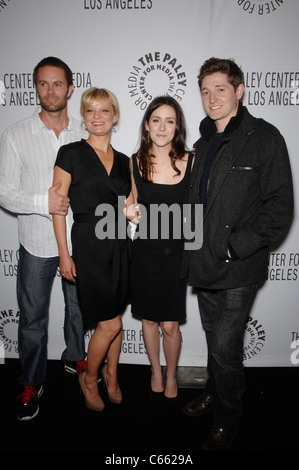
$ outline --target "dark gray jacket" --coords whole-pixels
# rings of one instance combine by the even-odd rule
[[[210,173],[206,208],[203,225],[203,246],[195,251],[184,251],[183,275],[188,277],[190,285],[216,289],[234,288],[260,281],[265,278],[268,262],[269,245],[279,239],[290,223],[293,211],[293,196],[292,179],[288,153],[284,139],[276,128],[262,119],[255,118],[240,104],[238,115],[232,119],[226,128],[221,146],[213,160]],[[199,203],[199,187],[203,164],[212,136],[216,131],[215,123],[207,116],[200,125],[201,137],[195,144],[196,156],[192,173],[189,200],[192,205]],[[233,260],[228,260],[227,251],[229,247]]]

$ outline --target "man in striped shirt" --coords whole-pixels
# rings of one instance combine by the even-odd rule
[[[24,388],[19,398],[17,415],[20,420],[29,420],[36,416],[39,410],[38,399],[42,393],[47,374],[47,350],[49,306],[51,290],[59,262],[58,251],[53,227],[51,214],[70,215],[68,198],[59,195],[59,184],[52,187],[53,169],[59,147],[70,142],[79,140],[86,135],[80,122],[67,115],[67,101],[73,92],[72,72],[64,62],[54,57],[46,57],[35,67],[33,76],[41,107],[31,116],[11,126],[3,133],[0,149],[0,206],[18,215],[18,228],[20,247],[17,280],[17,294],[20,311],[19,332],[18,342],[22,373],[19,382]],[[78,304],[75,284],[62,279],[62,285],[65,302],[64,334],[67,347],[61,356],[66,365],[76,363],[86,368],[84,336],[81,314]]]

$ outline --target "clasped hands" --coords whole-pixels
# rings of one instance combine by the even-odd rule
[[[48,199],[49,213],[52,214],[65,216],[67,214],[70,202],[70,200],[68,196],[64,196],[60,194],[58,192],[61,186],[61,182],[59,181],[49,189],[48,195]]]
[[[123,210],[125,217],[131,222],[132,222],[137,225],[138,224],[140,219],[141,219],[140,207],[138,203],[130,203],[128,198],[125,201],[125,206]]]

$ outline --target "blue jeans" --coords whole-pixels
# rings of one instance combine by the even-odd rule
[[[222,290],[207,290],[201,289],[197,290],[198,301],[202,323],[206,335],[208,354],[207,370],[209,375],[205,390],[216,398],[216,405],[214,411],[214,423],[227,428],[235,428],[239,423],[243,413],[243,405],[242,400],[245,388],[245,381],[243,363],[243,341],[246,323],[248,319],[250,310],[257,288],[257,284],[247,286]]]
[[[42,258],[31,255],[21,244],[19,252],[19,259],[17,281],[17,295],[20,312],[18,339],[19,353],[22,371],[19,383],[23,385],[35,385],[45,383],[47,375],[47,354],[49,307],[51,291],[59,262],[59,257],[49,258]],[[62,286],[65,302],[64,336],[66,344],[66,348],[62,355],[63,361],[79,361],[85,358],[85,349],[84,332],[81,313],[78,304],[75,284],[69,282],[62,279]]]

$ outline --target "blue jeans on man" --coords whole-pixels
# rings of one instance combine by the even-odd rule
[[[237,427],[241,419],[243,412],[242,400],[245,388],[243,360],[243,342],[246,324],[248,320],[250,309],[257,290],[257,283],[246,286],[221,290],[209,290],[201,289],[197,290],[198,301],[202,323],[206,336],[208,352],[208,359],[207,363],[208,379],[206,385],[206,392],[215,398],[214,423],[229,429]]]
[[[60,257],[44,258],[33,256],[21,245],[19,252],[19,258],[17,282],[17,294],[20,311],[19,331],[18,335],[19,353],[22,370],[22,374],[19,380],[20,384],[33,386],[45,383],[47,375],[47,355],[49,308],[51,292]],[[84,332],[81,314],[77,299],[76,286],[62,278],[62,286],[65,302],[64,336],[66,344],[66,348],[62,355],[62,361],[79,362],[85,358],[85,349]]]

